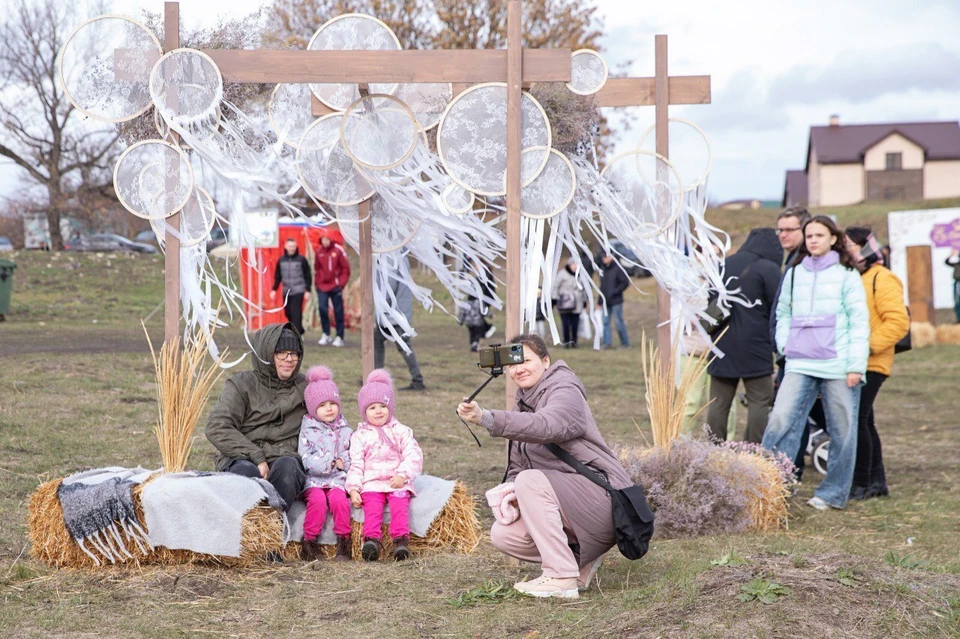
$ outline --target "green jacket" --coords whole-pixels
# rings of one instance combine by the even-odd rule
[[[253,370],[235,374],[228,379],[209,417],[205,430],[206,437],[219,452],[216,462],[217,470],[223,470],[233,459],[245,459],[257,464],[265,461],[269,463],[282,456],[298,456],[298,437],[302,418],[306,412],[303,400],[303,394],[307,383],[304,375],[300,373],[302,357],[290,379],[282,381],[278,378],[273,361],[273,355],[283,327],[288,327],[300,336],[291,323],[270,325],[253,333],[250,340],[253,350]]]

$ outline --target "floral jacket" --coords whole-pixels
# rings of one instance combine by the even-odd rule
[[[346,478],[346,488],[348,492],[355,489],[361,492],[394,492],[389,480],[394,476],[401,475],[405,480],[404,489],[414,495],[413,480],[422,473],[423,454],[410,428],[393,418],[382,427],[374,427],[362,421],[351,438],[350,449],[351,466]]]
[[[301,427],[298,443],[298,452],[301,457],[307,474],[305,488],[344,488],[347,474],[351,466],[350,445],[352,430],[341,413],[331,424],[316,420],[307,415],[302,418]],[[336,468],[336,459],[343,459],[345,469],[341,470]]]

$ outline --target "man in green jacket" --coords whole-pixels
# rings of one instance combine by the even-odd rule
[[[219,452],[216,463],[217,470],[255,478],[261,477],[273,484],[288,508],[302,491],[306,476],[298,453],[298,437],[302,418],[306,411],[303,401],[306,378],[300,371],[303,352],[302,338],[290,322],[265,327],[251,334],[254,369],[233,375],[227,380],[207,423],[205,433],[208,439]]]

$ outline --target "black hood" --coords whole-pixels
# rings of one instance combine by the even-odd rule
[[[779,267],[783,261],[783,249],[777,237],[775,230],[771,228],[758,228],[751,230],[746,240],[738,252],[745,252],[754,254],[763,259],[769,260],[775,263]]]

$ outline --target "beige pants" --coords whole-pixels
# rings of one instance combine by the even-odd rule
[[[576,541],[573,537],[572,528],[562,515],[556,493],[543,472],[536,470],[524,470],[515,477],[515,490],[521,515],[518,520],[508,525],[494,523],[491,532],[491,539],[494,546],[503,553],[521,560],[541,564],[544,575],[555,578],[578,578],[578,583],[583,584],[589,575],[590,565],[580,568],[569,543]]]

